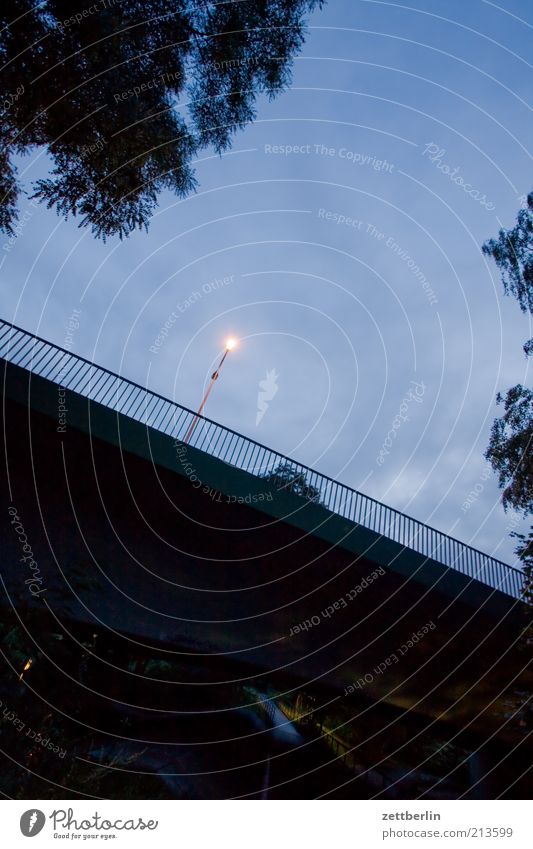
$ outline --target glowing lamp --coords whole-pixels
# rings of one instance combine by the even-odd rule
[[[228,353],[236,347],[238,340],[232,336],[226,339],[224,353],[217,368],[212,374],[210,383],[198,410],[183,440],[186,445],[188,443],[195,429],[204,407],[216,381],[218,380],[220,371],[227,357]]]

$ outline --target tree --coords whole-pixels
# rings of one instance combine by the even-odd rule
[[[11,0],[0,7],[0,61],[4,99],[0,106],[0,229],[9,234],[15,230],[20,189],[13,157],[37,147],[46,147],[54,165],[50,175],[34,184],[34,196],[65,216],[81,215],[81,226],[90,226],[95,236],[128,235],[134,228],[146,229],[161,191],[167,188],[184,198],[197,186],[191,160],[201,149],[211,145],[218,154],[230,147],[233,134],[255,118],[258,94],[272,98],[290,83],[291,62],[304,42],[304,14],[323,4],[324,0],[257,0],[214,2],[195,0],[97,0],[91,5],[85,0]]]
[[[526,580],[525,582],[524,599],[531,606],[533,606],[533,529],[531,529],[527,535],[514,531],[511,535],[520,540],[519,544],[515,550],[523,564],[523,569]],[[533,629],[530,634],[531,645],[533,645]]]
[[[528,195],[526,207],[519,210],[515,227],[510,230],[499,229],[498,239],[491,239],[484,243],[482,249],[485,254],[491,256],[495,261],[500,270],[505,294],[515,296],[523,313],[528,312],[533,314],[533,191]],[[523,345],[527,355],[533,354],[533,338]]]
[[[308,482],[305,473],[288,461],[280,461],[276,467],[262,475],[263,479],[274,486],[277,490],[286,490],[296,495],[314,503],[320,503],[320,490]]]
[[[533,390],[526,388],[519,384],[509,389],[505,399],[498,393],[497,402],[504,405],[504,415],[493,422],[489,444],[485,456],[499,476],[499,483],[503,491],[502,501],[505,508],[511,507],[527,514],[533,513]]]
[[[499,482],[503,490],[503,502],[505,509],[512,507],[526,514],[533,513],[533,391],[519,384],[507,391],[505,399],[498,393],[497,402],[504,404],[504,415],[493,423],[489,445],[485,455],[499,475]],[[519,211],[515,227],[508,231],[501,229],[497,240],[491,239],[484,244],[482,249],[485,254],[492,256],[500,270],[505,294],[512,294],[517,300],[522,311],[533,313],[533,191],[527,197],[527,206]],[[523,345],[526,355],[533,353],[533,339]]]
[[[498,473],[504,509],[513,508],[527,515],[533,513],[533,391],[519,384],[508,390],[505,399],[498,393],[497,402],[504,404],[504,415],[493,423],[489,444],[485,456]],[[527,208],[519,211],[516,225],[511,231],[500,230],[498,240],[490,240],[483,245],[483,251],[494,258],[501,272],[505,294],[511,294],[517,299],[522,311],[533,313],[533,191],[527,198]],[[531,613],[533,606],[533,526],[527,535],[515,532],[510,535],[520,540],[515,550],[523,566],[522,598],[527,606],[524,617],[524,626],[519,643],[519,650],[525,653],[529,665],[533,643],[533,623]],[[533,716],[533,703],[530,691],[515,685],[505,704],[511,710],[507,714],[521,730],[530,729]],[[533,353],[533,338],[523,346],[526,355]]]

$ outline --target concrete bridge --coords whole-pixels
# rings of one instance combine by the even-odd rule
[[[286,713],[322,726],[332,703],[338,716],[359,716],[359,727],[382,741],[437,729],[439,738],[458,741],[471,753],[481,748],[493,766],[511,746],[523,758],[522,731],[509,712],[509,698],[530,686],[529,662],[517,648],[528,613],[520,599],[522,579],[520,571],[206,418],[201,418],[189,444],[182,443],[195,412],[4,322],[0,322],[0,360],[4,402],[2,513],[4,604],[29,605],[49,620],[77,623],[123,646],[124,670],[102,679],[102,699],[133,691],[126,663],[150,653],[190,660],[185,687],[190,710],[203,710],[205,692],[231,680],[253,680],[261,692],[275,692]],[[176,689],[165,682],[135,681],[135,707],[141,711],[156,703],[162,711],[176,707]],[[21,562],[21,527],[34,561]]]

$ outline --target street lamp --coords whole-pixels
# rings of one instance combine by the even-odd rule
[[[215,382],[218,379],[220,371],[229,352],[234,349],[237,344],[237,340],[231,337],[226,340],[224,353],[218,366],[212,375],[210,383],[195,417],[189,428],[183,441],[186,445],[188,443],[196,426],[203,409],[211,392]]]

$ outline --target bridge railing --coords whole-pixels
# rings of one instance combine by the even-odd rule
[[[296,492],[316,492],[315,500],[330,511],[393,540],[402,545],[515,598],[521,598],[523,578],[521,571],[382,503],[230,429],[202,416],[189,440],[189,444],[249,473],[283,483],[283,487]],[[195,417],[195,412],[148,389],[0,319],[0,357],[81,395],[182,441]]]

